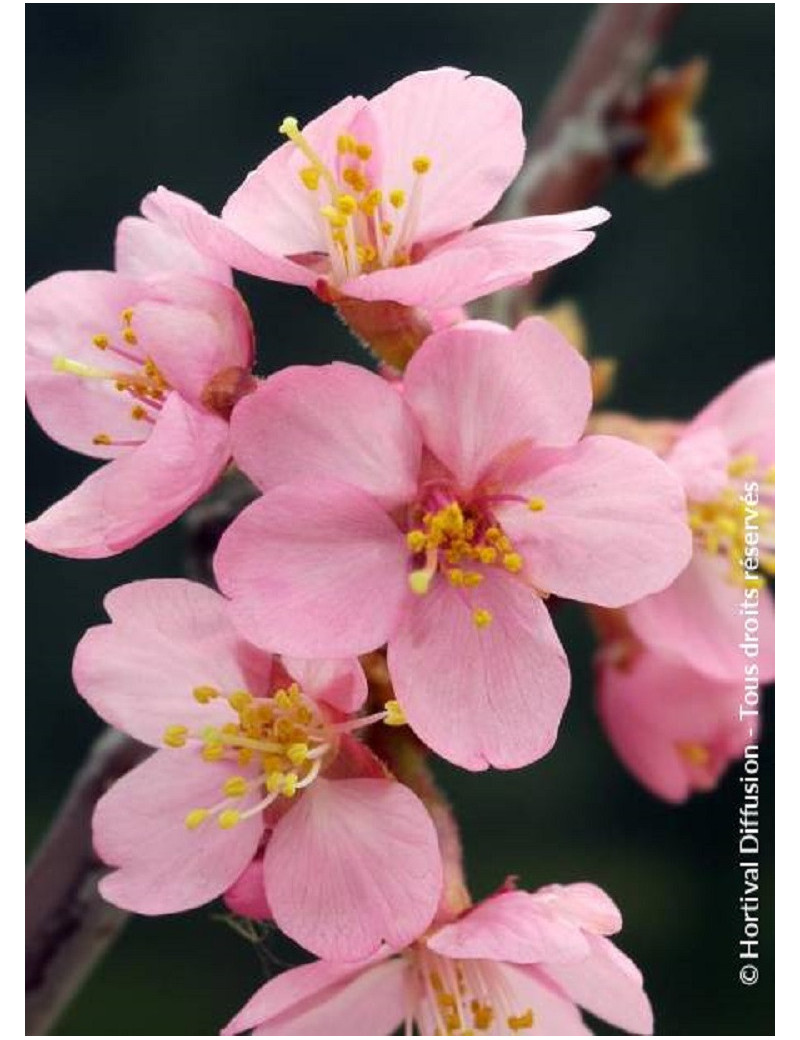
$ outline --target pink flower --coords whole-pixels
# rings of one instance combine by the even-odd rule
[[[671,660],[647,648],[642,648],[628,659],[617,662],[609,653],[601,653],[598,662],[597,708],[601,721],[611,743],[625,766],[653,794],[670,802],[684,802],[692,793],[708,791],[715,787],[730,764],[743,756],[746,745],[757,744],[759,726],[755,715],[741,718],[743,671],[738,682],[720,682],[689,668],[681,661]]]
[[[689,502],[689,520],[694,536],[694,551],[690,564],[670,587],[628,608],[627,620],[640,640],[658,652],[722,682],[739,682],[757,636],[760,682],[769,682],[774,675],[774,614],[772,598],[762,574],[774,575],[774,361],[754,367],[719,395],[686,426],[663,457],[669,466],[681,477]]]
[[[547,593],[605,605],[622,605],[668,584],[688,560],[691,548],[683,494],[676,478],[651,452],[614,437],[580,438],[591,404],[589,367],[556,330],[540,319],[528,319],[514,332],[487,322],[469,323],[432,335],[408,365],[402,390],[367,371],[347,364],[286,369],[238,405],[231,424],[235,460],[265,493],[239,516],[222,538],[214,566],[222,589],[233,598],[232,615],[246,638],[284,653],[334,657],[372,650],[388,642],[388,664],[397,695],[412,729],[436,752],[467,769],[522,767],[545,754],[553,744],[569,690],[569,669],[543,600]]]
[[[145,200],[144,213],[181,231],[203,251],[254,275],[316,289],[325,299],[396,303],[435,312],[477,299],[503,287],[527,282],[533,273],[581,252],[595,237],[588,229],[607,219],[608,213],[599,206],[585,211],[519,219],[477,228],[471,226],[492,210],[520,168],[525,150],[520,104],[507,87],[450,67],[409,75],[371,99],[347,97],[301,129],[294,117],[285,119],[279,130],[289,140],[266,158],[229,199],[219,219],[199,211],[194,203],[162,188]]]
[[[121,221],[116,241],[116,273],[101,271],[63,272],[34,285],[26,295],[27,398],[33,414],[48,435],[67,448],[109,462],[27,526],[27,539],[38,548],[65,556],[89,558],[110,556],[134,545],[173,520],[212,485],[230,458],[227,417],[235,400],[252,387],[253,334],[247,309],[230,284],[230,270],[202,257],[186,241],[138,217]]]
[[[430,925],[443,881],[434,826],[421,802],[409,789],[388,777],[378,760],[352,734],[357,728],[385,717],[347,719],[364,704],[367,683],[357,660],[310,661],[274,658],[241,641],[230,623],[224,598],[203,586],[177,579],[134,582],[111,592],[104,602],[112,622],[89,630],[78,646],[73,670],[77,689],[106,721],[159,750],[102,796],[92,821],[96,851],[115,870],[101,881],[101,893],[115,905],[144,914],[174,913],[202,905],[238,882],[242,899],[242,875],[263,847],[264,904],[284,932],[319,956],[345,960],[370,956],[384,942],[395,949],[404,946]]]
[[[361,963],[341,964],[320,961],[292,969],[265,983],[222,1032],[225,1036],[252,1030],[253,1035],[392,1035],[404,1022],[407,1036],[415,1024],[420,1035],[526,1035],[567,1036],[590,1035],[578,1010],[579,1006],[623,1030],[650,1035],[653,1028],[652,1011],[637,968],[607,937],[621,928],[620,911],[603,891],[587,882],[564,886],[552,885],[533,893],[504,890],[474,907],[459,919],[431,931],[395,958],[388,949]]]

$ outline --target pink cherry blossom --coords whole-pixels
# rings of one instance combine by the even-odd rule
[[[528,217],[476,228],[471,226],[490,212],[521,167],[525,148],[520,104],[508,89],[492,80],[447,67],[412,74],[370,99],[349,96],[300,129],[297,120],[288,116],[279,130],[289,140],[270,154],[229,198],[219,219],[199,211],[196,204],[163,188],[146,198],[143,211],[154,220],[180,230],[201,250],[253,275],[312,288],[327,300],[353,299],[377,304],[386,301],[436,312],[461,305],[504,287],[526,282],[532,275],[582,251],[595,237],[588,229],[609,218],[601,207],[553,216]]]
[[[27,526],[27,539],[38,548],[65,556],[88,558],[110,556],[134,545],[173,520],[212,485],[229,460],[228,416],[235,400],[252,387],[253,333],[247,308],[230,284],[231,270],[203,257],[182,238],[137,217],[120,222],[116,246],[116,271],[65,271],[32,286],[26,297],[27,400],[36,419],[50,437],[70,449],[108,462]]]
[[[396,958],[387,948],[365,961],[345,965],[319,961],[288,971],[265,983],[222,1032],[228,1036],[252,1030],[253,1035],[390,1035],[405,1024],[405,1035],[411,1035],[415,1025],[420,1035],[526,1035],[567,1036],[590,1035],[580,1015],[579,1006],[626,1032],[649,1035],[653,1029],[652,1013],[637,967],[606,937],[621,928],[620,912],[604,892],[590,883],[552,885],[533,893],[506,889],[475,906],[458,919],[431,930]]]
[[[686,666],[682,661],[668,658],[645,647],[622,660],[615,660],[613,653],[600,652],[598,663],[597,709],[603,726],[613,747],[627,768],[653,794],[670,802],[684,802],[692,793],[708,791],[715,787],[730,764],[743,756],[746,745],[757,743],[759,729],[757,716],[740,717],[744,671],[737,682],[715,680]]]
[[[101,881],[101,894],[115,905],[144,914],[174,913],[202,905],[233,886],[232,903],[271,916],[286,933],[317,955],[344,960],[368,957],[384,942],[394,949],[406,945],[428,926],[436,909],[443,879],[435,830],[424,806],[408,788],[389,778],[379,761],[352,735],[360,726],[384,719],[385,711],[371,718],[351,717],[366,698],[366,679],[357,660],[279,660],[241,641],[229,620],[225,599],[203,586],[179,579],[135,582],[112,591],[104,602],[112,622],[89,630],[75,651],[74,678],[78,690],[106,721],[159,750],[114,785],[98,802],[92,826],[98,856],[115,869]],[[262,862],[263,894],[251,877],[254,858]]]
[[[333,657],[370,651],[388,642],[388,664],[398,699],[412,728],[435,752],[468,769],[521,767],[544,755],[554,742],[569,690],[569,669],[544,602],[548,593],[604,605],[621,605],[667,585],[687,562],[691,548],[683,494],[675,475],[651,452],[614,437],[580,438],[592,402],[588,364],[542,319],[528,319],[514,332],[487,322],[468,323],[433,334],[411,360],[401,388],[350,364],[291,368],[277,374],[239,404],[231,422],[235,460],[265,493],[235,520],[223,537],[214,563],[221,588],[233,599],[232,614],[246,638],[284,653]]]
[[[681,477],[689,502],[689,521],[695,538],[691,563],[670,587],[628,608],[626,618],[640,640],[653,649],[721,682],[739,682],[747,659],[741,646],[745,635],[745,618],[757,614],[760,681],[768,682],[774,677],[774,606],[763,575],[774,575],[774,420],[775,410],[774,361],[768,361],[752,369],[727,388],[684,428],[664,455],[666,463]]]

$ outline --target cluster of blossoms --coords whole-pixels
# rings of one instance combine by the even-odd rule
[[[402,1027],[426,1035],[583,1035],[580,1007],[629,1032],[651,1033],[652,1016],[638,970],[608,939],[622,923],[611,899],[592,884],[551,885],[529,894],[510,885],[474,906],[464,881],[454,820],[423,766],[428,749],[467,770],[526,767],[553,748],[570,689],[569,667],[549,615],[558,598],[586,603],[601,635],[598,688],[599,714],[622,760],[654,792],[673,801],[713,785],[742,747],[731,706],[740,676],[737,602],[757,588],[763,629],[770,627],[764,579],[743,568],[747,481],[760,488],[761,567],[774,570],[765,532],[773,504],[772,367],[753,370],[684,427],[592,413],[591,367],[552,323],[532,316],[513,328],[468,318],[463,306],[582,251],[608,213],[600,209],[472,226],[490,211],[521,166],[524,150],[519,103],[501,84],[446,68],[407,77],[374,98],[348,97],[303,128],[290,117],[279,128],[286,139],[231,196],[220,217],[162,187],[118,226],[115,272],[66,272],[28,290],[28,401],[37,421],[61,445],[105,461],[83,484],[28,525],[28,541],[43,550],[75,558],[100,558],[128,549],[181,515],[234,463],[261,493],[224,531],[213,562],[219,592],[182,579],[137,581],[105,598],[110,622],[87,631],[75,652],[74,685],[102,719],[157,750],[101,797],[94,818],[95,851],[112,869],[100,885],[107,901],[142,914],[176,913],[223,897],[233,913],[273,923],[320,960],[284,973],[262,987],[223,1032],[265,1035],[383,1035]],[[254,335],[246,305],[232,287],[231,268],[313,289],[385,363],[380,375],[348,363],[290,367],[263,380],[253,377]]]

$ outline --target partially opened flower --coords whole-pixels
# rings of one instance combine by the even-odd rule
[[[743,675],[738,681],[720,682],[692,669],[682,662],[671,659],[645,647],[640,648],[618,660],[613,653],[601,651],[597,663],[597,710],[609,740],[625,766],[652,793],[670,802],[684,802],[692,793],[709,791],[717,785],[730,764],[743,756],[746,746],[758,743],[758,720],[753,714],[741,715]]]
[[[93,823],[95,850],[114,870],[100,882],[103,896],[115,905],[144,914],[173,913],[202,905],[226,892],[258,856],[262,864],[264,897],[276,922],[287,934],[320,956],[346,960],[372,955],[384,941],[393,949],[404,946],[431,924],[442,886],[441,862],[434,827],[423,805],[409,789],[389,777],[379,761],[352,734],[363,725],[398,716],[391,705],[373,717],[350,717],[363,705],[367,685],[358,660],[277,660],[240,640],[229,620],[224,599],[206,587],[182,580],[140,581],[114,590],[104,601],[112,623],[89,630],[77,648],[73,673],[78,690],[106,721],[159,750],[119,781],[99,801]]]
[[[595,237],[589,230],[609,217],[599,206],[585,211],[512,220],[478,228],[471,226],[491,211],[520,168],[525,149],[520,104],[507,87],[450,67],[409,75],[371,99],[347,97],[302,128],[292,116],[279,129],[289,140],[266,158],[229,199],[219,219],[200,213],[190,201],[163,188],[147,198],[144,210],[152,218],[181,229],[199,248],[249,273],[314,289],[325,299],[337,303],[348,322],[388,360],[400,362],[424,335],[425,321],[397,310],[397,305],[433,312],[467,303],[503,287],[527,282],[532,274],[582,251]]]
[[[137,217],[120,223],[117,238],[117,272],[95,271],[62,272],[32,286],[26,297],[26,389],[30,410],[48,435],[69,449],[107,461],[75,490],[27,525],[27,539],[39,548],[66,556],[90,558],[112,555],[130,547],[173,520],[210,487],[229,460],[228,416],[235,401],[252,387],[253,333],[247,308],[230,284],[231,270],[203,257],[182,238]]]
[[[588,1036],[579,1007],[630,1033],[652,1034],[652,1012],[637,968],[607,937],[621,928],[620,911],[603,891],[587,882],[564,886],[552,885],[533,893],[505,889],[469,910],[460,919],[435,927],[396,957],[388,949],[359,964],[342,964],[320,961],[287,971],[263,985],[223,1031],[224,1036],[250,1031],[255,1035],[390,1035],[404,1025],[405,1035],[411,1035],[414,1025],[423,1036],[505,1035]]]
[[[549,594],[617,607],[667,585],[686,564],[691,548],[683,494],[675,475],[649,451],[611,436],[579,439],[592,402],[588,364],[542,319],[528,319],[515,332],[479,321],[440,331],[427,340],[408,366],[401,391],[377,376],[348,364],[284,369],[238,405],[231,424],[235,459],[265,494],[238,517],[223,537],[214,563],[220,586],[233,598],[232,615],[246,638],[284,653],[333,657],[370,651],[388,642],[388,663],[396,694],[414,731],[436,752],[469,769],[520,767],[544,755],[553,744],[569,690],[569,670],[543,599]]]
[[[744,665],[756,646],[760,681],[769,682],[774,674],[774,607],[765,576],[774,575],[774,421],[775,409],[774,362],[766,362],[749,371],[719,395],[679,433],[663,457],[682,480],[689,503],[689,519],[695,543],[691,563],[670,587],[627,608],[627,620],[640,640],[663,655],[676,658],[690,668],[723,682],[740,682]]]

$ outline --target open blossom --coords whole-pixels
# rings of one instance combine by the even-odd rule
[[[487,322],[468,323],[433,334],[411,360],[401,388],[351,364],[290,368],[272,377],[238,406],[231,423],[235,459],[265,493],[236,519],[221,541],[214,565],[221,587],[232,599],[232,616],[247,639],[284,653],[334,657],[370,651],[388,642],[388,664],[397,698],[417,735],[439,754],[469,769],[522,767],[546,753],[554,742],[569,690],[569,669],[543,599],[549,594],[611,606],[623,605],[668,584],[686,564],[691,548],[682,489],[671,471],[649,451],[614,437],[580,437],[591,405],[589,367],[555,329],[536,317],[523,322],[515,332]]]
[[[110,556],[132,546],[173,520],[212,485],[229,460],[228,416],[235,401],[252,387],[253,333],[248,311],[231,284],[231,269],[203,257],[184,239],[138,217],[121,221],[116,242],[116,271],[65,271],[31,286],[26,297],[26,388],[29,407],[46,433],[64,447],[107,462],[72,492],[27,525],[27,539],[40,549],[66,556],[88,558]]]
[[[506,889],[475,906],[455,921],[435,927],[396,957],[388,949],[361,963],[341,964],[320,961],[292,969],[267,982],[223,1030],[223,1036],[250,1031],[255,1035],[390,1035],[405,1024],[405,1035],[411,1035],[414,1025],[423,1036],[504,1035],[588,1035],[579,1007],[630,1033],[652,1034],[652,1013],[637,967],[606,937],[621,929],[620,912],[607,895],[593,884],[550,885],[534,893]]]
[[[508,89],[495,81],[447,67],[409,75],[373,98],[347,97],[301,129],[296,119],[287,116],[279,130],[289,140],[270,154],[229,198],[219,218],[201,214],[190,201],[163,188],[146,199],[144,211],[154,219],[179,227],[200,249],[254,275],[315,289],[324,299],[379,304],[387,301],[431,312],[461,305],[509,285],[523,284],[536,272],[581,252],[595,237],[589,230],[609,216],[601,207],[551,216],[528,217],[473,229],[472,225],[492,210],[520,168],[525,150],[520,103]],[[375,314],[356,307],[345,316],[372,328]]]
[[[670,587],[626,609],[627,620],[640,640],[653,649],[719,681],[740,682],[745,660],[745,619],[757,609],[759,677],[767,683],[774,675],[774,606],[764,575],[774,575],[774,420],[775,410],[774,361],[754,367],[720,394],[679,433],[663,456],[682,481],[689,501],[689,519],[695,547],[690,564]]]
[[[400,721],[394,704],[372,717],[351,717],[364,703],[367,682],[357,660],[280,660],[243,642],[230,624],[224,599],[206,587],[182,580],[156,580],[131,583],[110,593],[104,602],[112,622],[89,630],[75,651],[74,678],[79,691],[106,721],[159,750],[119,781],[99,801],[92,824],[98,855],[115,869],[100,884],[102,894],[115,905],[144,914],[172,913],[203,905],[235,885],[255,859],[261,863],[264,895],[275,921],[287,934],[318,955],[345,961],[372,955],[383,942],[396,949],[408,944],[431,923],[443,881],[435,829],[422,803],[408,788],[388,777],[380,762],[352,734],[372,721]]]
[[[611,744],[626,767],[653,794],[670,802],[684,802],[692,793],[713,790],[730,764],[742,757],[746,746],[757,742],[759,728],[757,715],[740,717],[743,676],[737,681],[718,681],[646,647],[635,647],[618,657],[612,645],[601,650],[596,663],[598,714]]]

